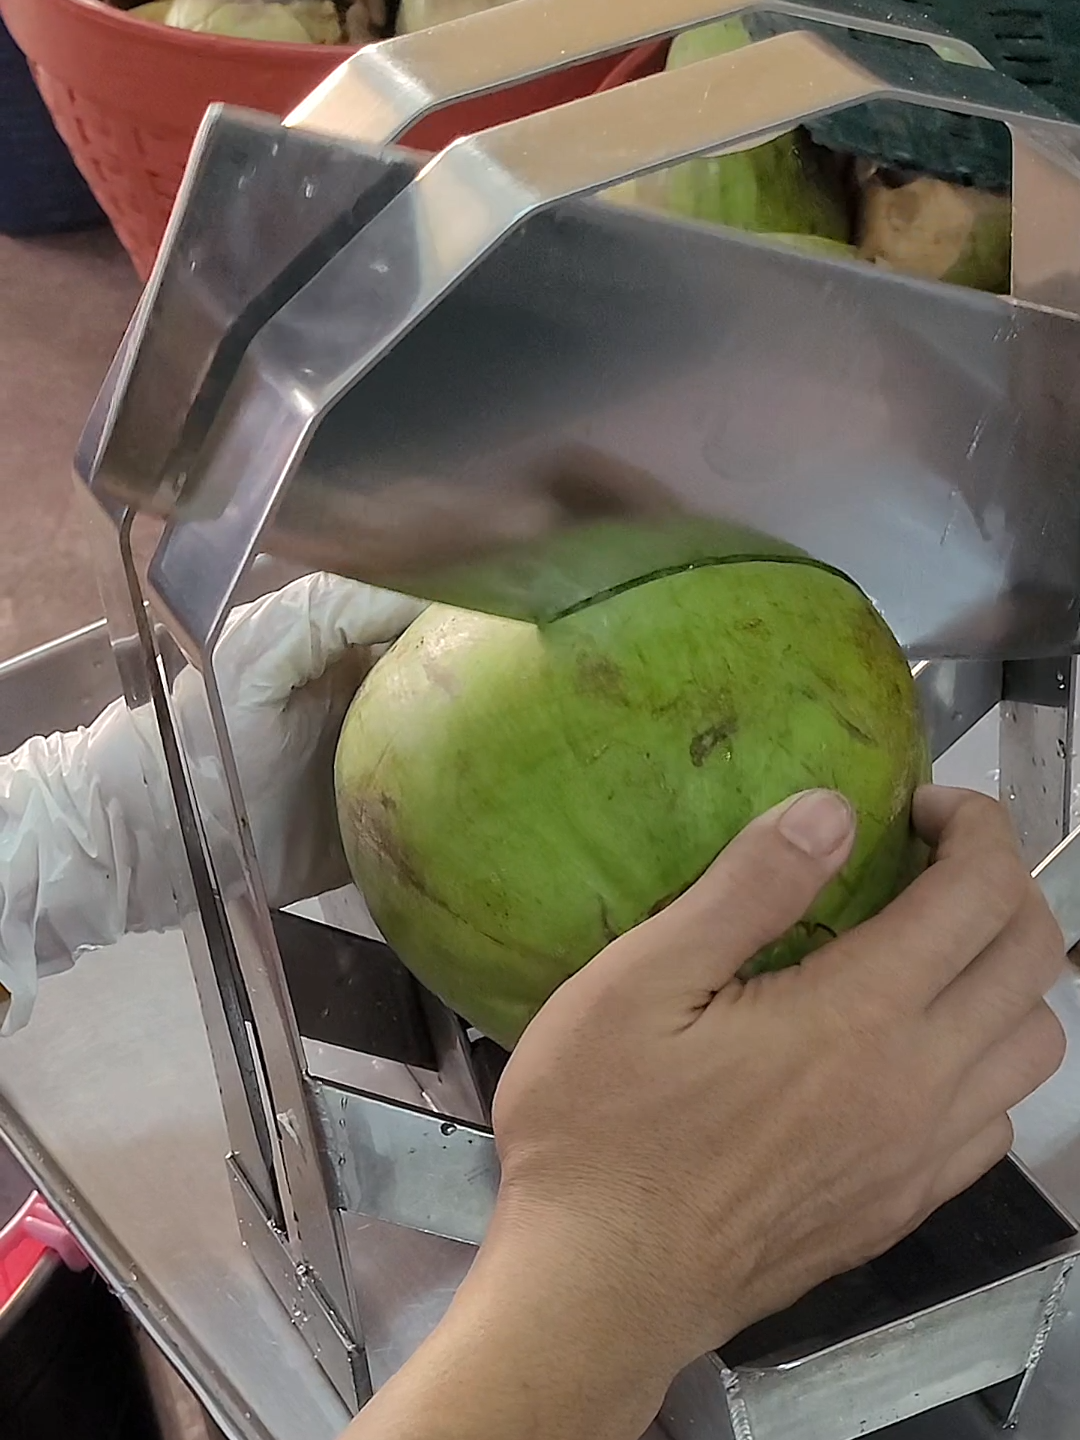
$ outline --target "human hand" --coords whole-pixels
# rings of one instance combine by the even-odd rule
[[[166,773],[155,730],[138,726],[122,698],[106,708],[87,729],[34,738],[0,762],[0,1023],[7,1034],[29,1019],[40,974],[69,965],[82,949],[113,944],[126,933],[168,929],[178,920],[163,828],[170,814]],[[371,646],[394,640],[423,607],[419,602],[329,575],[315,573],[232,613],[218,649],[215,670],[270,904],[281,905],[346,883],[348,874],[339,838],[333,795],[333,755],[344,713],[372,660]],[[192,758],[205,823],[226,825],[227,794],[216,763],[205,689],[199,672],[186,668],[174,684],[175,716]]]
[[[493,1115],[503,1179],[492,1228],[442,1324],[350,1427],[347,1440],[476,1440],[477,1436],[543,1434],[547,1440],[638,1440],[680,1367],[827,1279],[885,1250],[1000,1159],[1012,1143],[1008,1110],[1052,1074],[1064,1054],[1062,1029],[1042,998],[1062,969],[1063,938],[1019,857],[1003,810],[979,795],[927,787],[915,799],[914,824],[935,852],[931,868],[881,915],[808,958],[799,969],[738,981],[741,964],[802,916],[849,855],[855,828],[846,803],[821,791],[789,802],[749,826],[684,897],[610,946],[557,992],[525,1033],[502,1076]]]
[[[339,835],[333,784],[333,758],[344,715],[373,661],[373,647],[395,641],[424,608],[423,602],[326,573],[313,573],[232,612],[215,655],[214,668],[262,876],[271,906],[279,907],[347,884],[349,875]],[[210,716],[200,675],[185,669],[174,684],[174,711],[189,757],[213,756]],[[216,765],[208,759],[208,782],[200,791],[200,800],[216,813],[227,803]]]
[[[550,1000],[514,1050],[496,1098],[494,1124],[504,1174],[495,1222],[462,1299],[512,1328],[505,1297],[516,1285],[533,1314],[547,1314],[571,1354],[582,1353],[586,1388],[636,1389],[637,1410],[615,1435],[644,1431],[677,1369],[758,1319],[783,1308],[815,1285],[884,1251],[1007,1154],[1013,1136],[1007,1111],[1055,1072],[1064,1054],[1063,1030],[1043,999],[1063,967],[1063,937],[1022,863],[1003,809],[980,795],[928,787],[915,798],[915,826],[935,851],[932,866],[888,910],[790,970],[740,983],[734,976],[744,960],[802,916],[848,856],[853,837],[852,817],[839,799],[818,793],[780,808],[750,825],[693,888],[659,915],[613,943]]]

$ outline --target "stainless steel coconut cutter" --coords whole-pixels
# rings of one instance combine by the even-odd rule
[[[1080,939],[1080,888],[1073,778],[1076,655],[1080,617],[1080,131],[931,26],[904,31],[876,4],[660,0],[581,6],[569,0],[520,1],[357,53],[285,123],[219,109],[204,122],[160,258],[82,439],[77,465],[100,537],[107,612],[126,693],[152,763],[169,771],[160,813],[229,1128],[229,1178],[246,1241],[342,1395],[361,1399],[434,1322],[486,1223],[497,1177],[481,1043],[369,940],[269,911],[212,663],[223,620],[265,556],[517,616],[547,619],[608,588],[729,549],[748,527],[847,570],[877,602],[916,664],[937,755],[1000,704],[1002,789],[1071,944]],[[999,1417],[1014,1413],[1058,1305],[1078,1233],[1015,1167],[1007,1167],[897,1254],[707,1361],[675,1391],[662,1420],[669,1434],[841,1440],[978,1390]],[[1013,296],[999,299],[800,253],[733,233],[630,212],[587,197],[611,184],[694,155],[747,146],[813,116],[885,98],[992,118],[1010,126],[1014,144]],[[808,27],[465,138],[426,162],[387,145],[438,106],[691,26],[756,9],[783,11]],[[169,681],[186,660],[203,676],[212,724],[197,741],[174,727]],[[132,535],[147,512],[160,525],[146,568]]]

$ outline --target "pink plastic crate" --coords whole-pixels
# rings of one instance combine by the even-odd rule
[[[9,1303],[29,1277],[46,1253],[53,1252],[71,1269],[85,1269],[88,1263],[79,1246],[39,1195],[33,1193],[0,1233],[0,1312]]]

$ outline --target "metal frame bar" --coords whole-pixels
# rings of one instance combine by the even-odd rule
[[[220,1088],[232,1153],[228,1160],[239,1215],[254,1253],[280,1297],[296,1315],[337,1389],[355,1404],[371,1391],[358,1334],[338,1214],[330,1203],[300,1045],[284,983],[257,1010],[251,995],[252,964],[245,971],[235,944],[237,932],[206,837],[173,722],[168,692],[130,544],[132,512],[103,503],[92,491],[83,491],[97,552],[99,574],[111,640],[127,702],[142,734],[153,725],[162,747],[144,743],[143,766],[161,782],[148,788],[156,804],[171,793],[174,808],[158,817]],[[278,1033],[286,1047],[295,1035],[295,1049],[276,1053],[278,1085],[269,1084],[265,1046],[267,1034]],[[267,909],[266,918],[272,949],[255,953],[255,979],[262,978],[278,956]],[[304,1164],[291,1163],[298,1151]]]
[[[761,12],[923,44],[945,60],[978,68],[990,68],[976,48],[947,34],[928,19],[923,26],[900,24],[875,0],[834,3],[825,0],[709,0],[631,0],[619,6],[583,8],[574,0],[518,0],[514,3],[468,16],[437,28],[389,40],[357,52],[292,111],[285,123],[379,145],[396,140],[425,116],[465,96],[493,91],[714,21]]]

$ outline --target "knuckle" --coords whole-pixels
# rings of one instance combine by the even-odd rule
[[[858,983],[841,990],[831,989],[824,1003],[819,1007],[824,1029],[829,1043],[842,1043],[847,1046],[868,1044],[874,1047],[879,1045],[883,1032],[896,1022],[895,1003],[885,995],[880,987],[866,983]]]
[[[967,791],[962,806],[967,818],[984,834],[990,834],[1004,851],[1019,859],[1019,849],[1016,831],[1007,808],[999,799],[977,791]]]
[[[1066,1046],[1065,1033],[1059,1020],[1049,1006],[1043,1004],[1031,1014],[1001,1052],[1002,1082],[1006,1088],[998,1093],[1007,1096],[1007,1103],[1010,1108],[1024,1100],[1054,1075],[1064,1059]]]
[[[927,1196],[927,1187],[922,1177],[918,1177],[905,1184],[898,1185],[886,1204],[882,1215],[883,1229],[890,1247],[903,1239],[917,1228],[928,1215],[930,1207]]]
[[[996,822],[997,817],[1004,813],[1003,808],[997,799],[980,791],[964,788],[960,791],[961,799],[958,809],[969,814],[979,817],[981,811],[981,818],[985,821]]]
[[[982,846],[963,855],[955,854],[948,857],[934,887],[935,905],[956,924],[963,920],[977,922],[984,933],[999,935],[1019,918],[1021,912],[1027,912],[1032,877],[1019,859],[1002,846]]]
[[[978,867],[979,888],[984,901],[1001,920],[1003,924],[1011,918],[1025,905],[1033,882],[1029,873],[1016,853],[1003,846],[995,846],[981,854]]]
[[[857,1037],[864,1037],[876,1043],[880,1041],[881,1036],[896,1023],[896,999],[888,995],[880,987],[868,984],[854,988],[848,998],[845,1008],[848,1031]]]
[[[1008,1155],[1013,1147],[1015,1139],[1015,1128],[1011,1116],[1006,1114],[1001,1117],[990,1149],[991,1163],[997,1163]]]
[[[1061,930],[1036,882],[1031,879],[1024,903],[1009,928],[1009,953],[1014,954],[1013,985],[1019,995],[1036,989],[1041,995],[1051,988],[1066,966],[1066,948]]]
[[[1059,966],[1063,966],[1066,959],[1066,949],[1063,933],[1038,883],[1033,879],[1029,879],[1028,897],[1025,909],[1027,921],[1033,932],[1030,942],[1042,958]]]
[[[1043,1083],[1058,1071],[1065,1058],[1067,1047],[1067,1036],[1061,1020],[1049,1005],[1043,1002],[1036,1014],[1036,1024],[1035,1051],[1037,1083]]]

